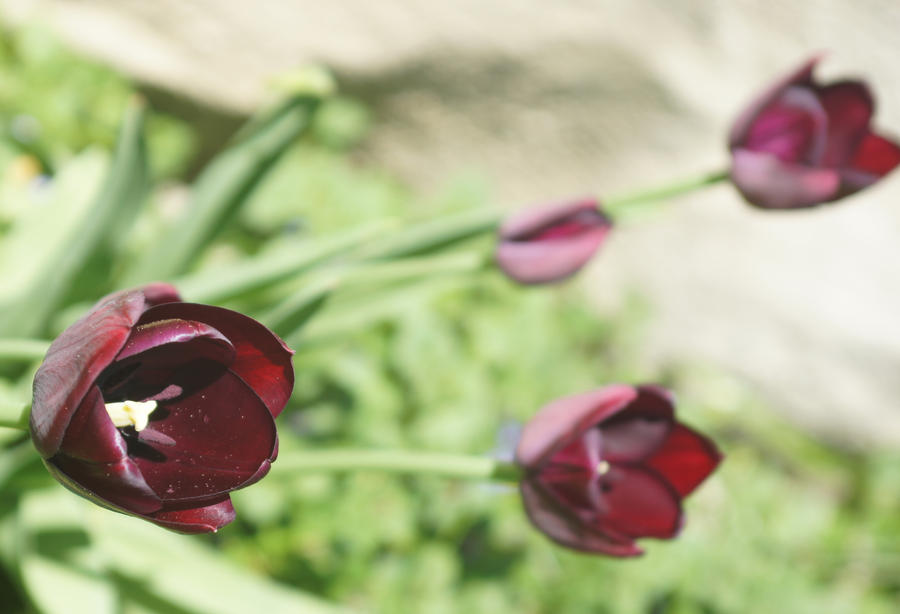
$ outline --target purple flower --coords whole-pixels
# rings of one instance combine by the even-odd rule
[[[675,420],[673,401],[669,391],[653,386],[613,385],[593,391],[556,400],[543,408],[525,427],[516,452],[516,462],[526,471],[520,487],[526,512],[536,528],[561,545],[581,551],[623,557],[643,554],[633,540],[644,537],[665,539],[676,537],[683,524],[681,500],[693,491],[718,465],[722,456],[709,439]]]
[[[761,208],[782,209],[809,207],[836,200],[856,192],[876,182],[900,164],[900,145],[873,132],[869,124],[875,107],[873,97],[864,81],[845,80],[823,85],[813,79],[813,70],[820,60],[817,55],[777,82],[751,104],[733,124],[728,143],[732,154],[731,178],[734,184],[748,202]]]
[[[572,275],[588,262],[604,240],[612,225],[611,220],[600,211],[598,202],[592,198],[574,202],[542,206],[515,213],[504,221],[499,230],[499,240],[496,252],[496,260],[501,270],[512,279],[523,284],[540,284],[560,281]]]
[[[277,437],[274,420],[286,404],[293,387],[292,353],[277,336],[255,321],[234,311],[206,305],[182,303],[174,287],[158,283],[109,295],[53,342],[35,377],[30,426],[33,441],[52,475],[70,490],[108,508],[143,518],[166,528],[189,534],[214,531],[235,519],[229,493],[263,478],[277,454]]]

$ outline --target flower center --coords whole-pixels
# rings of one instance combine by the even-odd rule
[[[142,431],[148,424],[150,414],[157,408],[157,402],[153,400],[143,402],[127,401],[108,403],[104,405],[115,427],[124,427],[133,426],[136,431]]]
[[[610,471],[611,467],[610,463],[602,459],[596,466],[596,470],[597,474],[602,476]]]

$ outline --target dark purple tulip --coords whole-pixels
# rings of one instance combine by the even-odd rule
[[[274,420],[286,404],[293,387],[292,352],[276,335],[254,320],[236,312],[207,305],[182,303],[174,287],[158,283],[109,295],[53,342],[35,377],[30,426],[33,441],[52,475],[70,490],[105,507],[142,518],[184,534],[215,531],[236,517],[228,493],[262,479],[277,455],[277,437]]]
[[[611,228],[611,220],[600,211],[598,202],[592,198],[574,202],[537,207],[518,212],[505,220],[499,230],[499,240],[496,252],[496,260],[501,270],[512,279],[523,284],[540,284],[560,281],[574,274],[591,259]]]
[[[873,97],[864,81],[845,80],[823,85],[814,80],[813,71],[820,58],[814,57],[772,86],[746,109],[735,122],[730,133],[729,145],[732,155],[731,177],[734,184],[750,204],[766,209],[786,209],[808,207],[836,200],[856,192],[876,182],[900,164],[900,145],[873,132],[869,124],[875,107]]]
[[[669,391],[653,386],[613,385],[590,392],[559,399],[545,406],[525,427],[516,452],[516,461],[525,471],[521,491],[526,512],[536,528],[561,545],[580,551],[626,557],[643,554],[633,540],[644,537],[665,539],[676,537],[683,524],[681,500],[694,490],[717,466],[722,458],[712,441],[675,420],[673,401]]]

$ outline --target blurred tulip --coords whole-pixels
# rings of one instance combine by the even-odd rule
[[[174,287],[158,283],[109,295],[54,341],[36,374],[30,424],[33,442],[53,476],[72,491],[110,509],[140,517],[181,533],[213,532],[235,518],[229,492],[256,482],[266,474],[278,451],[274,419],[287,403],[293,387],[292,351],[263,325],[234,311],[205,305],[182,303]]]
[[[900,145],[873,132],[869,125],[875,107],[872,95],[864,81],[845,80],[823,85],[815,81],[812,73],[820,58],[814,57],[790,74],[777,82],[751,104],[733,124],[728,144],[732,154],[731,178],[734,184],[750,204],[766,209],[786,209],[808,207],[836,200],[856,192],[876,182],[900,164]]]
[[[600,211],[598,202],[593,198],[569,203],[542,206],[515,213],[504,221],[499,230],[499,240],[496,252],[496,260],[501,270],[512,279],[523,284],[540,284],[560,281],[574,274],[589,261],[601,244],[612,226],[611,220]]]
[[[561,545],[581,551],[623,557],[643,554],[633,540],[644,537],[665,539],[677,536],[683,524],[681,500],[689,494],[716,468],[722,457],[711,440],[675,420],[673,401],[669,392],[658,387],[613,385],[590,392],[559,399],[544,407],[525,427],[516,452],[516,461],[525,471],[521,491],[526,512],[536,528]]]

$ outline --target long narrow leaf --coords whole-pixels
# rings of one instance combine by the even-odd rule
[[[171,226],[166,233],[123,277],[122,285],[127,286],[159,279],[169,279],[185,272],[197,255],[227,223],[245,201],[247,197],[294,140],[308,127],[320,98],[301,96],[292,98],[275,109],[252,121],[250,127],[240,132],[235,142],[212,161],[197,180],[192,193],[192,198],[184,215]]]
[[[22,220],[22,228],[14,228],[11,234],[24,241],[33,237],[29,250],[42,250],[41,266],[32,270],[14,295],[4,297],[0,322],[0,336],[30,336],[41,332],[52,314],[60,307],[73,281],[113,228],[143,201],[147,186],[147,164],[143,135],[145,107],[141,99],[135,99],[126,112],[113,159],[100,190],[88,206],[79,207],[65,202]],[[58,213],[62,219],[54,218]]]

